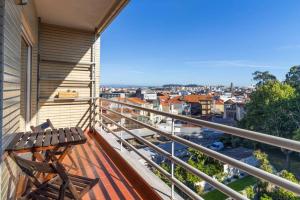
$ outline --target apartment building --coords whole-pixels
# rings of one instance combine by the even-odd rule
[[[49,0],[0,0],[0,6],[1,40],[0,44],[1,66],[0,92],[1,96],[1,114],[0,123],[2,127],[0,132],[1,138],[1,194],[0,199],[13,199],[16,193],[20,171],[4,152],[15,133],[29,131],[31,126],[36,126],[50,119],[55,127],[79,127],[85,130],[92,130],[99,113],[98,106],[100,57],[100,34],[128,2],[124,0],[77,0],[76,2],[68,0],[57,1]],[[12,182],[12,172],[16,179]]]
[[[182,100],[189,104],[190,104],[191,114],[191,115],[198,116],[205,118],[209,117],[211,114],[212,97],[208,95],[185,95],[187,96],[183,96]]]

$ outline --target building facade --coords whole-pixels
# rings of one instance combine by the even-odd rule
[[[99,93],[100,45],[100,34],[104,29],[125,5],[128,1],[118,0],[114,1],[98,0],[76,1],[76,5],[68,1],[58,1],[54,3],[50,0],[0,0],[1,42],[0,54],[1,70],[0,88],[1,100],[1,116],[0,121],[1,127],[1,155],[14,133],[22,131],[29,131],[31,126],[36,126],[50,119],[55,127],[68,127],[77,126],[83,129],[90,129],[94,125],[98,111],[96,109],[97,100],[96,98]],[[12,161],[8,159],[1,163],[1,199],[9,199],[14,198],[17,180],[12,180],[12,172],[17,178],[19,173]]]

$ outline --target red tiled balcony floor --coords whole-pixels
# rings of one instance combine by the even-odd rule
[[[88,139],[86,143],[82,145],[77,145],[73,150],[71,155],[75,160],[79,168],[78,170],[70,169],[69,173],[85,176],[92,178],[100,177],[99,183],[95,186],[88,193],[84,195],[83,200],[101,200],[105,199],[112,200],[125,199],[123,200],[132,199],[142,199],[133,186],[126,178],[100,146],[97,143],[94,139],[88,136]],[[68,167],[72,164],[67,156],[64,160],[64,164]]]

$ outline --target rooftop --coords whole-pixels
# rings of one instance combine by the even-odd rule
[[[148,103],[147,102],[139,98],[135,97],[130,97],[132,98],[127,98],[126,100],[131,103],[141,105]]]
[[[221,153],[235,159],[239,160],[250,157],[251,156],[253,156],[253,150],[243,147],[240,147],[236,148],[226,149],[222,151],[221,152]]]
[[[215,104],[218,105],[224,105],[224,101],[220,99],[219,99],[215,101]]]
[[[208,95],[188,95],[184,96],[183,100],[190,103],[198,103],[199,101],[208,100],[212,100],[212,96]]]

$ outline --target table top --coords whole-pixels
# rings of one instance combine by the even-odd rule
[[[11,141],[5,151],[29,151],[49,149],[57,147],[61,147],[71,145],[82,144],[86,142],[86,138],[81,128],[77,127],[73,127],[71,128],[63,128],[51,130],[47,130],[40,132],[24,132],[16,133],[15,137]]]

